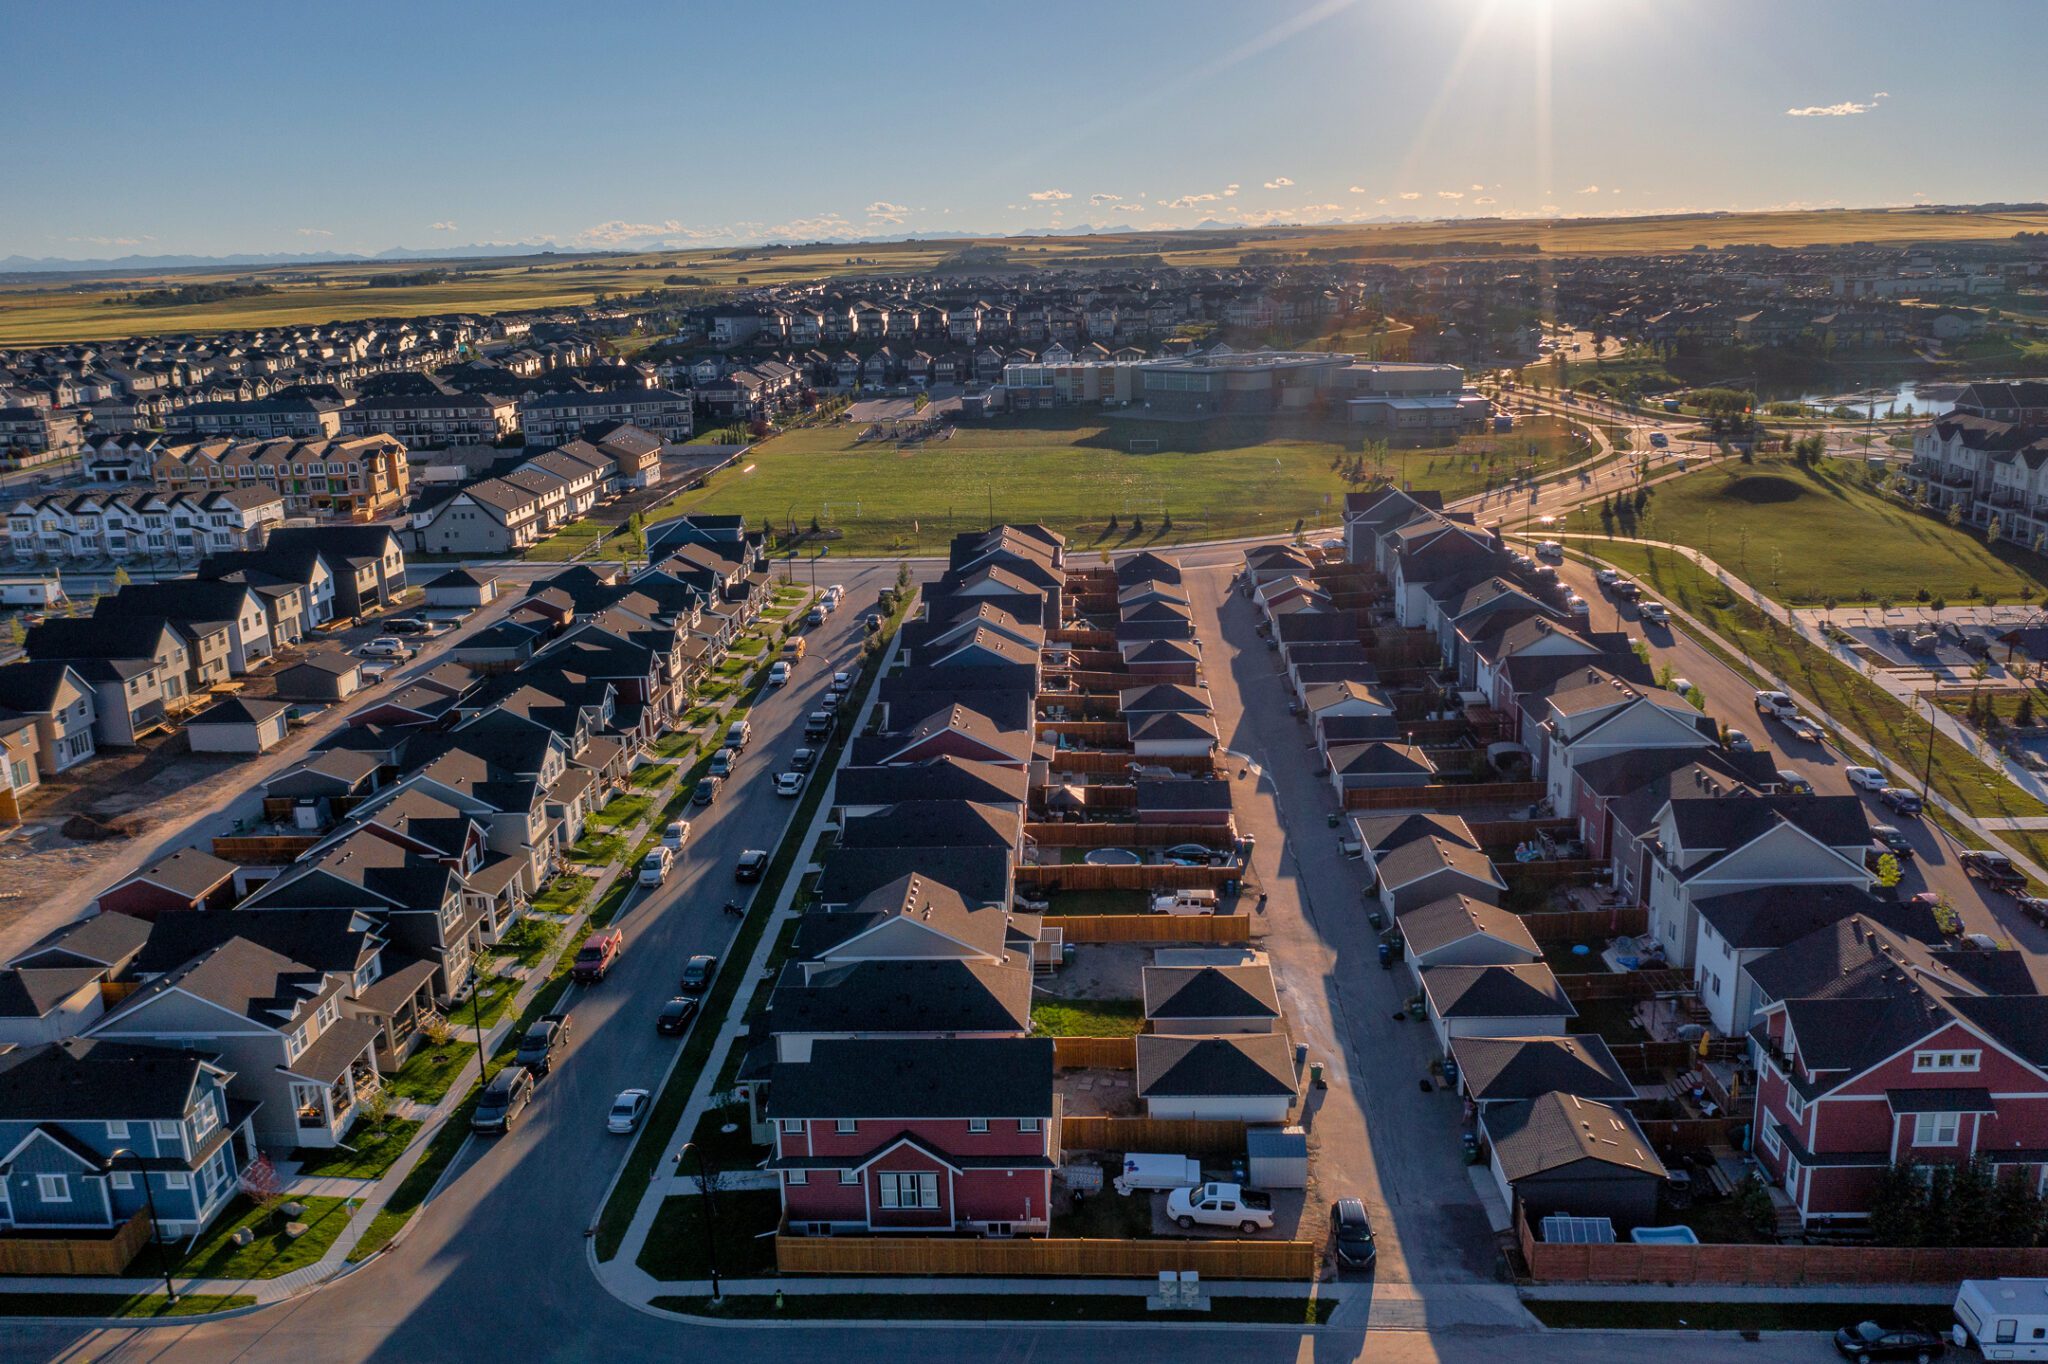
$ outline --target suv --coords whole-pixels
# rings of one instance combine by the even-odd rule
[[[751,739],[751,726],[749,721],[741,719],[732,722],[728,725],[724,738],[723,747],[729,749],[743,749]]]
[[[810,712],[806,720],[804,728],[804,737],[811,739],[818,739],[829,735],[833,726],[833,718],[830,712],[823,710]]]
[[[508,1065],[499,1070],[482,1092],[473,1111],[471,1129],[480,1133],[504,1134],[511,1130],[518,1116],[531,1101],[534,1093],[535,1078],[532,1072],[520,1065]]]
[[[769,861],[769,852],[756,849],[748,849],[741,853],[735,867],[735,882],[746,883],[759,882],[762,878]]]
[[[656,846],[645,855],[639,869],[638,882],[642,887],[657,887],[664,884],[674,865],[674,852],[666,846]]]
[[[1362,1200],[1355,1198],[1345,1198],[1333,1203],[1330,1215],[1330,1251],[1338,1268],[1371,1269],[1376,1261],[1376,1239]]]
[[[589,984],[603,980],[623,950],[624,935],[622,929],[615,928],[591,935],[579,950],[571,969],[572,979],[580,983]]]
[[[798,748],[792,752],[789,758],[789,770],[797,772],[807,772],[812,766],[815,760],[816,754],[814,750],[809,748]]]
[[[538,1076],[544,1076],[551,1071],[553,1052],[565,1043],[569,1029],[569,1020],[566,1014],[546,1014],[532,1024],[520,1042],[515,1057],[516,1062]]]
[[[1883,787],[1877,794],[1881,802],[1898,814],[1904,816],[1914,816],[1922,813],[1923,803],[1920,795],[1905,788],[1891,787]]]
[[[735,757],[739,750],[735,748],[722,748],[713,753],[708,769],[710,776],[722,779],[731,775],[734,767]]]

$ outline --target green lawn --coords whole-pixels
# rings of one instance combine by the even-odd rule
[[[714,1169],[725,1172],[755,1169],[768,1153],[767,1148],[757,1146],[752,1142],[744,1103],[705,1110],[691,1136],[691,1142],[703,1153]],[[694,1152],[682,1173],[697,1174]],[[735,1124],[735,1130],[729,1134],[721,1129],[728,1123]]]
[[[775,1268],[774,1240],[770,1235],[781,1221],[781,1194],[773,1190],[730,1190],[717,1194],[713,1237],[720,1274],[734,1277],[770,1272]],[[706,1253],[703,1197],[694,1195],[665,1197],[657,1213],[637,1262],[639,1267],[659,1281],[708,1278],[709,1262]]]
[[[298,1173],[306,1178],[333,1177],[377,1179],[387,1172],[414,1139],[423,1124],[417,1120],[386,1117],[382,1123],[374,1125],[359,1121],[345,1137],[350,1149],[342,1147],[324,1149],[303,1148],[293,1153],[293,1158],[301,1162]]]
[[[567,854],[568,860],[590,866],[602,867],[623,857],[628,846],[624,838],[615,834],[599,832],[586,832],[583,837],[571,846]],[[595,828],[595,816],[591,825]]]
[[[1876,684],[1743,602],[1689,561],[1639,545],[1595,542],[1588,549],[1651,586],[1663,599],[1685,610],[1814,701],[1850,729],[1852,738],[1873,745],[1911,770],[1920,769],[1927,755],[1928,727],[1923,711],[1911,710]],[[1933,746],[1932,782],[1934,789],[1977,817],[2042,816],[2048,808],[1984,765],[1948,738],[1937,735]],[[2039,833],[2012,832],[1999,834],[2036,860],[2048,859],[2048,840]]]
[[[994,1293],[952,1294],[895,1293],[786,1295],[780,1300],[768,1295],[729,1295],[716,1308],[704,1297],[658,1296],[650,1301],[656,1309],[696,1316],[744,1319],[1042,1321],[1194,1321],[1305,1325],[1326,1323],[1337,1305],[1334,1298],[1283,1297],[1279,1298],[1212,1297],[1209,1311],[1193,1314],[1152,1312],[1134,1284],[1132,1295],[1044,1296]]]
[[[1886,595],[1910,604],[1922,590],[1962,605],[1972,586],[2007,601],[2017,600],[2023,588],[2038,594],[2048,579],[2048,561],[2012,543],[1986,544],[1984,538],[1871,490],[1856,471],[1838,461],[1825,461],[1812,470],[1775,458],[1747,465],[1731,461],[1655,486],[1644,517],[1637,520],[1634,535],[1696,547],[1754,586],[1782,602],[1816,604],[1832,596],[1843,602],[1869,602]],[[1598,519],[1591,512],[1573,529],[1598,530]]]
[[[254,1306],[257,1299],[248,1295],[183,1294],[174,1305],[169,1304],[162,1293],[125,1296],[117,1294],[27,1293],[0,1293],[0,1317],[104,1318],[190,1317]],[[153,1266],[147,1251],[137,1265],[146,1268]]]
[[[1194,423],[1133,422],[1073,412],[958,429],[953,438],[906,451],[889,442],[855,443],[859,428],[843,425],[789,432],[766,441],[748,461],[649,513],[650,521],[688,511],[744,514],[750,524],[810,524],[841,533],[831,552],[941,551],[954,532],[1004,519],[1042,521],[1075,538],[1080,549],[1147,546],[1291,530],[1296,520],[1327,524],[1348,487],[1335,466],[1360,450],[1342,425],[1299,419]],[[1524,463],[1544,470],[1568,461],[1571,440],[1558,419],[1537,418],[1515,433],[1466,437],[1454,448],[1395,451],[1366,463],[1392,479],[1455,496],[1478,490]],[[1161,442],[1156,453],[1131,453],[1133,438]],[[1144,530],[1132,532],[1132,518],[1143,518]]]
[[[564,873],[554,878],[533,901],[533,909],[552,914],[573,914],[590,893],[596,883],[592,878],[574,873]]]
[[[437,1103],[444,1095],[466,1061],[473,1059],[475,1052],[473,1033],[466,1030],[454,1030],[452,1019],[450,1042],[439,1048],[424,1044],[406,1060],[399,1070],[384,1077],[387,1090],[395,1096],[408,1098],[425,1105]]]
[[[631,785],[641,790],[651,790],[661,787],[674,777],[676,769],[673,763],[655,763],[644,765],[633,772],[629,780]]]
[[[617,527],[604,525],[586,517],[556,531],[554,535],[524,551],[523,557],[529,560],[554,562],[567,561],[588,550]]]
[[[348,1222],[345,1199],[303,1197],[305,1233],[293,1241],[285,1235],[286,1218],[281,1210],[266,1214],[239,1195],[176,1269],[180,1276],[233,1279],[278,1277],[318,1261]],[[248,1246],[237,1246],[229,1239],[234,1230],[245,1225],[257,1233]]]
[[[588,818],[587,827],[607,833],[617,831],[637,823],[644,818],[652,807],[652,798],[643,792],[617,796]]]
[[[1033,1004],[1031,1011],[1033,1032],[1039,1035],[1104,1037],[1109,1036],[1134,1036],[1140,1031],[1144,1018],[1143,1002],[1135,999],[1073,999],[1069,1000],[1042,1000]]]
[[[543,919],[523,918],[503,934],[491,950],[496,954],[510,954],[523,966],[530,969],[538,965],[560,935],[561,925]]]

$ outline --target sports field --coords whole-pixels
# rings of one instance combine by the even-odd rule
[[[1291,532],[1298,520],[1311,527],[1335,525],[1348,484],[1343,469],[1353,459],[1393,480],[1459,497],[1502,481],[1520,466],[1542,472],[1570,462],[1575,443],[1559,420],[1542,418],[1509,434],[1467,437],[1455,447],[1379,453],[1325,437],[1342,432],[1302,432],[1246,421],[1175,425],[1156,423],[1074,418],[957,428],[952,438],[913,446],[858,440],[859,428],[843,425],[776,435],[702,490],[673,499],[648,520],[687,511],[740,513],[751,523],[807,529],[815,517],[835,554],[938,553],[954,532],[998,520],[1041,521],[1070,536],[1078,549],[1125,548]],[[1157,451],[1132,452],[1132,440],[1160,442]]]
[[[954,273],[1125,265],[1138,258],[1175,266],[1229,266],[1251,253],[1293,255],[1319,250],[1354,258],[1428,259],[1427,247],[1452,244],[1502,245],[1508,254],[1555,256],[1643,253],[1756,243],[1789,247],[1854,242],[2010,241],[2016,232],[2048,230],[2048,212],[1849,210],[1510,221],[1477,219],[1437,222],[1102,234],[1074,237],[958,239],[582,256],[552,254],[467,260],[405,260],[97,273],[77,276],[22,275],[0,284],[0,345],[311,323],[453,311],[492,312],[590,303],[598,292],[628,296],[650,290],[693,290],[813,280],[833,276],[937,271]],[[141,307],[127,300],[138,291],[177,285],[233,281],[269,283],[277,292],[179,307]],[[456,277],[435,283],[386,288],[377,278],[442,269]]]
[[[1859,471],[1840,461],[1825,461],[1810,471],[1786,460],[1762,460],[1747,466],[1732,461],[1656,486],[1646,519],[1636,522],[1635,535],[1697,547],[1758,589],[1785,603],[1819,604],[1831,596],[1844,603],[1873,601],[1884,596],[1911,603],[1922,589],[1960,606],[1970,600],[1971,587],[2009,602],[2018,601],[2023,587],[2039,594],[2048,578],[2048,561],[2010,542],[1987,545],[1982,535],[1912,509],[1867,487]],[[1600,523],[1588,512],[1571,527],[1596,532]]]

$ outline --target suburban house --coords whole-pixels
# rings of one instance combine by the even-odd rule
[[[1457,1065],[1459,1090],[1483,1112],[1490,1104],[1534,1100],[1552,1092],[1614,1104],[1628,1104],[1637,1098],[1636,1087],[1623,1072],[1606,1041],[1597,1032],[1573,1035],[1510,1037],[1463,1036],[1453,1040],[1450,1052]]]
[[[1144,1014],[1152,1032],[1164,1035],[1260,1034],[1276,1032],[1281,1027],[1281,1012],[1270,966],[1263,962],[1232,965],[1150,965],[1141,969]]]
[[[1423,967],[1418,973],[1428,1016],[1443,1051],[1448,1055],[1454,1038],[1476,1036],[1544,1036],[1565,1034],[1568,1020],[1578,1015],[1549,966],[1539,962],[1477,966],[1447,965]]]
[[[1296,1070],[1293,1044],[1284,1032],[1244,1032],[1219,1035],[1141,1034],[1136,1038],[1136,1091],[1150,1117],[1161,1119],[1213,1119],[1263,1123],[1285,1123],[1298,1092],[1300,1077]]]
[[[1570,1094],[1552,1093],[1535,1098],[1486,1105],[1480,1125],[1490,1153],[1489,1164],[1502,1199],[1534,1226],[1552,1214],[1609,1218],[1620,1233],[1655,1220],[1660,1191],[1668,1173],[1634,1118],[1627,1110]]]
[[[152,923],[161,914],[230,908],[237,896],[234,881],[238,866],[197,848],[182,848],[142,868],[102,892],[96,903],[101,913],[116,913]]]

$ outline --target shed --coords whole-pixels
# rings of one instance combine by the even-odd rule
[[[1306,1189],[1308,1157],[1305,1130],[1299,1126],[1281,1127],[1254,1127],[1247,1130],[1248,1179],[1252,1187],[1262,1189]]]
[[[301,662],[280,670],[275,676],[277,697],[289,701],[328,702],[345,699],[363,688],[364,684],[361,661],[341,652],[323,651],[307,655]]]
[[[187,737],[193,751],[254,754],[267,751],[285,739],[289,706],[281,702],[257,698],[236,697],[221,702],[204,710],[187,722]]]
[[[486,570],[458,567],[431,580],[424,587],[425,604],[432,608],[476,609],[489,604],[500,593],[497,575]]]

